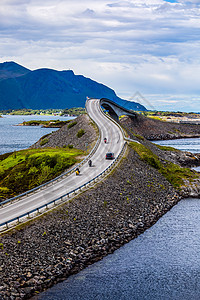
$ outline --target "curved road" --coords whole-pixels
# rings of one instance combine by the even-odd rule
[[[80,169],[80,175],[76,177],[75,173],[74,173],[57,182],[50,186],[46,186],[43,190],[40,190],[33,194],[29,195],[25,198],[7,205],[1,208],[0,209],[0,223],[6,222],[37,208],[38,207],[51,201],[56,199],[82,185],[95,177],[108,167],[112,162],[112,160],[106,160],[104,155],[108,152],[114,152],[115,158],[119,154],[124,144],[124,141],[122,133],[119,127],[110,120],[102,113],[98,99],[91,99],[86,102],[86,106],[88,114],[95,122],[98,126],[101,133],[101,140],[99,145],[96,151],[91,158],[93,166],[89,168],[87,161]],[[108,141],[106,145],[102,140],[106,137]]]

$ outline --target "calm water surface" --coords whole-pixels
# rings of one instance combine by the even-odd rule
[[[64,120],[73,119],[74,117],[47,116],[38,116],[34,115],[30,116],[14,116],[6,115],[2,117],[4,118],[0,118],[0,154],[15,151],[21,150],[29,147],[37,141],[44,135],[52,132],[58,129],[53,128],[43,128],[40,126],[14,126],[24,121],[35,120],[58,120],[56,119]]]
[[[59,284],[38,296],[39,300],[56,300],[60,299],[77,300],[114,300],[150,300],[154,299],[159,300],[183,300],[200,300],[200,199],[185,199],[180,202],[166,214],[151,228],[137,238],[106,257],[101,261],[96,263],[77,274],[71,277],[63,283]],[[58,119],[58,117],[34,116],[6,116],[0,119],[0,154],[26,148],[33,144],[42,136],[56,130],[51,128],[31,127],[20,127],[15,125],[25,120],[40,119]],[[200,152],[200,138],[196,139],[190,139],[166,141],[158,141],[159,144],[171,146],[181,150],[196,152]]]
[[[101,261],[94,264],[77,274],[39,295],[38,300],[56,300],[60,299],[75,300],[112,300],[114,299],[121,300],[200,300],[200,199],[184,199],[175,206],[166,214],[152,227],[140,236],[106,257]],[[193,152],[200,152],[200,138],[196,139],[189,139],[166,141],[158,141],[159,144],[172,146],[178,149]],[[199,166],[196,170],[200,171]]]
[[[130,242],[102,260],[90,266],[76,275],[72,276],[64,282],[57,285],[46,292],[41,294],[37,299],[44,300],[54,300],[58,299],[77,300],[86,300],[101,299],[110,300],[116,299],[125,300],[151,300],[155,299],[160,300],[180,300],[200,300],[200,199],[185,199],[180,202],[166,214],[152,227],[136,239]]]
[[[188,151],[194,153],[200,153],[200,138],[186,138],[184,139],[168,140],[158,141],[154,141],[152,142],[163,146],[170,146],[183,151]]]

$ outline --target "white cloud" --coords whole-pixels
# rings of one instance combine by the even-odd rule
[[[185,1],[181,0],[176,3],[172,3],[161,0],[128,1],[78,0],[71,1],[67,0],[1,0],[0,13],[0,32],[1,62],[11,60],[18,62],[31,69],[46,67],[58,69],[73,69],[76,74],[81,74],[103,83],[114,89],[120,95],[132,95],[137,90],[149,95],[153,93],[162,94],[192,94],[200,92],[199,83],[200,59],[199,48],[200,44],[199,35],[200,25],[199,20],[200,12],[199,1]],[[177,107],[182,100],[178,98]]]

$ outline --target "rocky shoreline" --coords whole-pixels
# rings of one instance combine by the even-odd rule
[[[142,135],[145,139],[153,141],[158,140],[167,140],[172,139],[189,138],[200,137],[200,125],[194,124],[190,124],[174,123],[157,120],[145,117],[141,115],[137,114],[133,120],[129,117],[125,117],[121,119],[120,123],[125,126],[128,131],[129,135],[133,137],[136,135]]]
[[[138,155],[131,147],[127,145],[127,153],[118,166],[106,179],[65,204],[44,215],[1,236],[0,241],[0,299],[28,299],[34,296],[57,283],[64,280],[69,276],[77,272],[105,256],[136,237],[150,227],[164,214],[179,201],[182,197],[158,171],[140,159]],[[181,166],[181,156],[161,150],[155,145],[144,139],[143,143],[149,147],[162,160],[169,159],[174,162],[178,161]],[[59,140],[59,131],[51,137],[50,142],[55,145],[59,141],[63,143],[63,132],[61,128],[61,137]],[[67,136],[71,136],[71,131],[67,132]],[[90,121],[85,119],[82,124]],[[94,136],[96,131],[92,128]],[[73,130],[77,130],[74,125]]]
[[[36,220],[1,237],[1,264],[0,275],[1,279],[0,290],[2,299],[27,299],[65,279],[73,273],[77,272],[115,250],[125,243],[136,237],[156,222],[166,212],[181,199],[177,192],[172,187],[155,169],[150,167],[140,160],[135,152],[129,147],[129,153],[115,172],[104,181],[82,194],[72,201]]]

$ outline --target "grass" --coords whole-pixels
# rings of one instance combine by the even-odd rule
[[[69,123],[67,127],[69,128],[67,129],[69,129],[76,125],[77,123],[77,121],[75,121],[70,123]]]
[[[148,117],[152,119],[162,121],[166,121],[161,118],[162,117],[157,116],[148,115]]]
[[[40,142],[40,146],[42,146],[48,143],[49,139],[47,138],[42,138],[42,140]]]
[[[11,153],[9,155],[1,156],[0,159],[0,201],[14,196],[37,186],[56,177],[80,160],[80,156],[83,155],[83,151],[73,148],[66,147],[64,148],[49,148],[31,149],[23,150]]]
[[[144,137],[138,134],[136,134],[132,132],[133,135],[140,140],[144,140]]]
[[[77,137],[80,138],[85,134],[85,131],[82,129],[80,129],[77,133]]]
[[[61,127],[69,123],[71,120],[62,121],[58,120],[47,120],[49,121],[41,120],[31,120],[29,121],[24,121],[22,124],[25,126],[37,126],[41,125],[45,127]]]
[[[180,151],[178,149],[168,146],[162,146],[157,144],[153,144],[156,145],[160,150],[167,151]]]
[[[184,183],[183,179],[186,179],[190,181],[193,181],[197,176],[195,173],[188,168],[183,168],[179,166],[168,161],[165,161],[165,164],[160,161],[158,156],[153,153],[150,149],[141,144],[135,143],[136,142],[131,142],[130,144],[133,149],[137,152],[140,157],[140,159],[146,162],[151,166],[158,170],[175,188],[180,188]]]

